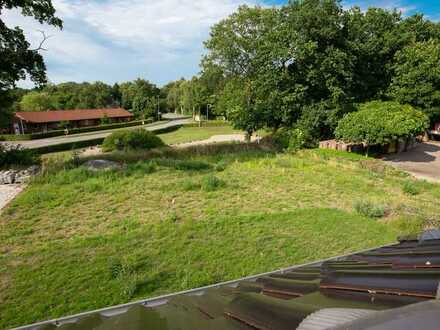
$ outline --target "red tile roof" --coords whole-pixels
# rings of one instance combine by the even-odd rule
[[[72,121],[84,120],[93,119],[100,119],[105,117],[112,118],[118,118],[131,117],[134,115],[122,108],[115,108],[113,109],[89,109],[67,110],[56,110],[37,112],[16,112],[15,115],[18,118],[23,120],[27,122],[36,123],[47,123],[51,122]]]

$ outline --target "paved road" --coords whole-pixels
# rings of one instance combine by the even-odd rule
[[[113,132],[117,130],[122,130],[121,129],[116,129],[103,131],[83,133],[65,136],[61,136],[43,139],[27,141],[6,142],[9,144],[19,144],[26,148],[32,149],[37,148],[54,145],[71,142],[75,142],[91,140],[99,138],[104,138],[109,135]],[[180,119],[172,120],[167,122],[147,125],[142,127],[148,130],[153,131],[165,128],[173,127],[193,122],[191,118]],[[124,129],[135,129],[140,127],[138,126],[134,127],[122,128]]]
[[[414,149],[410,151],[398,154],[386,156],[384,160],[391,165],[408,172],[412,174],[416,177],[430,181],[440,182],[440,142],[430,142],[426,143],[422,143]]]

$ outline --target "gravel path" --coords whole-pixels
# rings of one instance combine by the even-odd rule
[[[11,184],[13,185],[0,185],[0,211],[11,201],[24,189],[24,185],[15,184]]]
[[[173,145],[173,147],[186,147],[198,145],[204,145],[216,143],[229,142],[245,142],[245,135],[243,134],[231,134],[227,135],[216,135],[212,136],[208,139],[190,142],[177,144]],[[255,141],[257,138],[253,136],[251,141]]]

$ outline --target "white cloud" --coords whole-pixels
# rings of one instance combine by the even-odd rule
[[[233,12],[242,4],[255,5],[262,0],[92,0],[53,0],[54,5],[57,10],[57,15],[64,20],[64,29],[60,31],[48,26],[43,26],[46,33],[52,36],[44,45],[50,50],[44,53],[47,62],[49,77],[57,83],[60,79],[73,80],[77,79],[115,81],[134,78],[152,73],[155,75],[144,77],[163,84],[167,79],[175,79],[197,73],[198,69],[197,64],[203,51],[203,41],[208,37],[210,27]],[[17,11],[5,12],[5,20],[8,25],[18,25],[24,29],[28,38],[35,47],[41,39],[41,35],[37,30],[43,28],[40,24],[30,18],[25,18]]]

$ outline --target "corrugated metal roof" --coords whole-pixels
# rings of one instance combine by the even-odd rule
[[[134,115],[122,108],[114,108],[112,109],[89,109],[67,110],[56,110],[37,112],[16,112],[15,114],[18,118],[28,122],[35,123],[45,123],[67,121],[89,120],[94,119],[100,119],[105,117],[112,118],[118,118],[131,117]]]
[[[421,240],[410,239],[401,241],[397,244],[286,270],[262,275],[203,289],[108,309],[31,326],[25,329],[150,329],[154,330],[177,329],[183,330],[206,329],[250,329],[273,330],[295,329],[310,315],[326,308],[340,308],[354,310],[382,311],[435,299],[440,279],[440,240],[430,240],[428,246]]]

